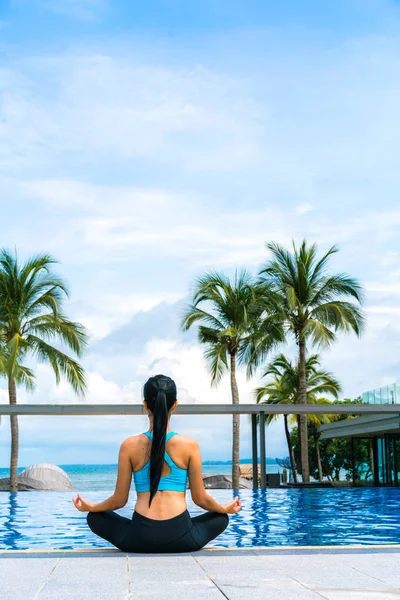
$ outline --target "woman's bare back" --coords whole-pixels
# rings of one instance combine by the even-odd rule
[[[139,492],[137,495],[137,501],[135,507],[135,511],[146,517],[158,520],[170,519],[184,512],[187,508],[185,496],[184,492],[171,491],[165,490],[164,491],[158,490],[149,508],[149,502],[150,492]],[[181,469],[188,470],[193,442],[191,438],[177,434],[170,438],[166,444],[166,452],[175,464]],[[132,466],[132,471],[136,472],[142,469],[146,465],[150,458],[151,444],[152,443],[146,435],[142,434],[137,436],[133,436],[127,440],[130,450],[129,454]],[[161,478],[168,476],[171,472],[169,465],[164,461]]]

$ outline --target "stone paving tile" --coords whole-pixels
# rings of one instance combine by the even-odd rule
[[[297,588],[291,588],[283,587],[278,589],[265,585],[260,585],[255,587],[239,586],[236,585],[232,586],[225,585],[220,588],[228,600],[321,600],[321,595],[316,591],[312,591],[300,586]]]
[[[398,556],[390,555],[383,555],[379,554],[365,555],[339,555],[335,558],[343,564],[346,564],[354,569],[358,570],[383,582],[387,588],[400,588],[400,566]]]
[[[1,600],[33,600],[37,591],[45,582],[58,562],[58,559],[52,558],[29,558],[27,557],[22,559],[12,558],[5,560],[0,559],[0,596]]]
[[[353,589],[344,589],[340,590],[330,589],[319,589],[318,591],[321,595],[321,596],[327,600],[393,600],[400,599],[400,590],[389,590],[391,589],[383,590],[371,590],[361,589],[357,590]]]
[[[354,569],[343,562],[336,560],[337,558],[313,555],[311,556],[276,556],[262,557],[267,561],[281,570],[310,589],[321,588],[377,589],[389,587],[384,582],[370,575]]]
[[[157,564],[157,571],[163,579],[167,578],[171,581],[178,581],[182,579],[188,579],[192,580],[204,578],[204,572],[191,554],[167,555],[137,556],[130,554],[128,557],[131,575],[146,580],[154,578],[155,564]]]
[[[400,600],[400,553],[372,553],[310,554],[282,555],[264,554],[207,553],[202,552],[193,554],[165,555],[101,554],[30,557],[13,558],[8,555],[6,561],[0,556],[0,600],[178,600],[322,600]]]
[[[289,585],[294,581],[289,575],[275,566],[270,564],[262,557],[256,557],[248,556],[245,560],[237,556],[228,556],[220,557],[220,555],[212,557],[195,557],[200,566],[207,572],[208,576],[220,586],[228,585],[240,585],[245,583],[251,586],[268,585],[278,581],[282,585],[287,584]]]
[[[196,557],[196,559],[213,581],[229,600],[249,599],[254,600],[283,600],[316,600],[321,598],[318,593],[308,589],[275,566],[270,564],[262,557],[247,556],[245,560],[237,556],[224,556],[216,555],[208,557]]]
[[[76,586],[73,582],[61,584],[59,582],[48,584],[35,600],[127,600],[128,596],[126,592],[104,590],[90,584],[86,584],[82,583]],[[17,600],[28,600],[27,597],[22,596]]]
[[[140,586],[132,585],[131,590],[131,595],[129,600],[175,600],[179,599],[186,600],[226,600],[226,597],[210,582],[193,582],[192,584],[172,582],[161,582],[152,580],[153,582],[148,582],[146,586]],[[241,598],[246,598],[242,594]]]
[[[224,600],[224,597],[193,557],[192,555],[150,556],[129,556],[130,576],[131,585],[130,589],[132,598],[155,599],[164,600],[180,598],[187,600]]]
[[[129,590],[128,565],[126,556],[122,555],[119,560],[106,557],[86,558],[79,557],[69,558],[62,558],[49,580],[38,595],[37,600],[69,600],[73,598],[108,600],[124,600]]]

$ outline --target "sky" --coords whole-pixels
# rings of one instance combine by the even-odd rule
[[[21,259],[46,251],[58,258],[57,272],[67,280],[72,291],[65,310],[89,329],[92,339],[84,361],[89,383],[88,403],[140,403],[143,381],[161,371],[177,379],[181,403],[230,403],[228,378],[212,389],[195,333],[180,334],[179,321],[196,278],[209,268],[232,274],[238,266],[255,273],[269,258],[264,242],[273,240],[290,247],[292,240],[316,242],[321,253],[336,243],[341,250],[331,261],[332,272],[347,272],[363,283],[368,322],[364,337],[342,336],[331,350],[322,352],[322,364],[340,379],[344,397],[355,397],[366,390],[400,380],[400,206],[399,197],[400,4],[392,0],[247,0],[149,0],[145,3],[126,0],[7,0],[0,1],[0,246],[17,250]],[[114,463],[122,439],[147,427],[143,417],[43,418],[21,418],[21,466],[36,462],[75,463]],[[231,443],[230,417],[178,418],[174,419],[172,428],[198,438],[205,459],[229,459]],[[57,388],[49,368],[38,365],[38,389],[33,395],[19,390],[19,402],[69,403],[78,402],[65,382]],[[280,419],[267,432],[267,456],[287,455]],[[0,467],[9,461],[9,422],[4,417],[0,426]],[[238,374],[241,402],[250,402],[261,373],[248,382],[242,372]],[[242,457],[250,456],[249,421],[242,417]],[[0,402],[7,402],[5,382],[0,382]]]

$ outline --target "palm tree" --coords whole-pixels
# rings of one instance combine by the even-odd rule
[[[48,363],[52,367],[58,384],[62,375],[66,378],[76,393],[83,394],[86,389],[84,370],[77,361],[51,343],[56,340],[80,357],[87,343],[86,330],[81,324],[68,320],[62,311],[62,302],[68,291],[64,282],[51,270],[56,261],[48,255],[38,255],[21,265],[17,258],[4,249],[0,251],[0,344],[1,350],[0,371],[8,380],[9,403],[14,406],[17,402],[17,385],[24,385],[31,390],[34,386],[34,372],[22,363],[30,356],[42,363]],[[16,415],[10,415],[11,433],[10,491],[17,491],[17,473],[19,442],[18,420]]]
[[[248,364],[248,375],[253,366],[266,356],[271,347],[276,343],[283,341],[283,331],[281,325],[269,319],[266,310],[269,304],[268,291],[265,286],[256,283],[247,271],[236,273],[232,282],[227,276],[213,272],[207,273],[196,282],[192,303],[188,308],[182,320],[182,329],[187,330],[196,323],[200,323],[198,330],[198,339],[206,348],[204,354],[211,376],[211,385],[217,385],[225,372],[230,372],[231,395],[233,405],[239,404],[239,394],[236,376],[237,364]],[[239,488],[239,438],[240,416],[236,412],[233,416],[232,475],[232,487]]]
[[[298,404],[300,399],[299,376],[299,363],[293,364],[284,354],[279,354],[270,362],[263,376],[271,378],[266,385],[255,390],[256,403],[267,404]],[[314,404],[331,403],[320,394],[327,394],[337,398],[341,389],[340,384],[330,372],[319,368],[320,363],[318,355],[312,355],[306,361],[306,381],[307,403]],[[286,438],[294,481],[298,482],[295,458],[290,436],[288,415],[284,415],[284,422]],[[318,437],[316,426],[331,421],[330,415],[308,415],[308,422],[312,424]],[[280,416],[280,415],[265,415],[267,425]],[[322,472],[319,454],[319,445],[316,443],[320,477],[322,478]],[[299,419],[295,416],[294,421]]]
[[[363,331],[364,319],[363,311],[354,303],[347,300],[351,298],[358,303],[362,303],[362,287],[358,281],[343,273],[328,275],[327,270],[329,258],[339,250],[333,245],[321,258],[317,258],[317,248],[315,244],[308,246],[305,240],[298,249],[293,241],[293,252],[291,253],[278,244],[271,242],[266,245],[272,254],[272,258],[260,272],[260,281],[264,282],[275,292],[278,311],[287,331],[293,334],[298,347],[299,377],[299,404],[307,404],[306,357],[307,343],[318,346],[328,346],[336,340],[336,333],[340,331],[347,332],[354,331],[359,337]],[[306,415],[299,415],[299,433],[301,452],[301,466],[303,482],[309,483],[308,439]]]

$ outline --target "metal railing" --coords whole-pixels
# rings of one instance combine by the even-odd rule
[[[201,414],[252,414],[346,414],[400,414],[400,405],[392,404],[361,404],[353,405],[345,404],[319,405],[315,404],[293,405],[241,404],[237,405],[227,404],[179,404],[174,414],[190,415]],[[18,404],[12,406],[8,404],[0,404],[0,415],[39,415],[43,416],[54,415],[73,415],[77,416],[94,415],[143,415],[145,412],[142,404],[88,404]]]

